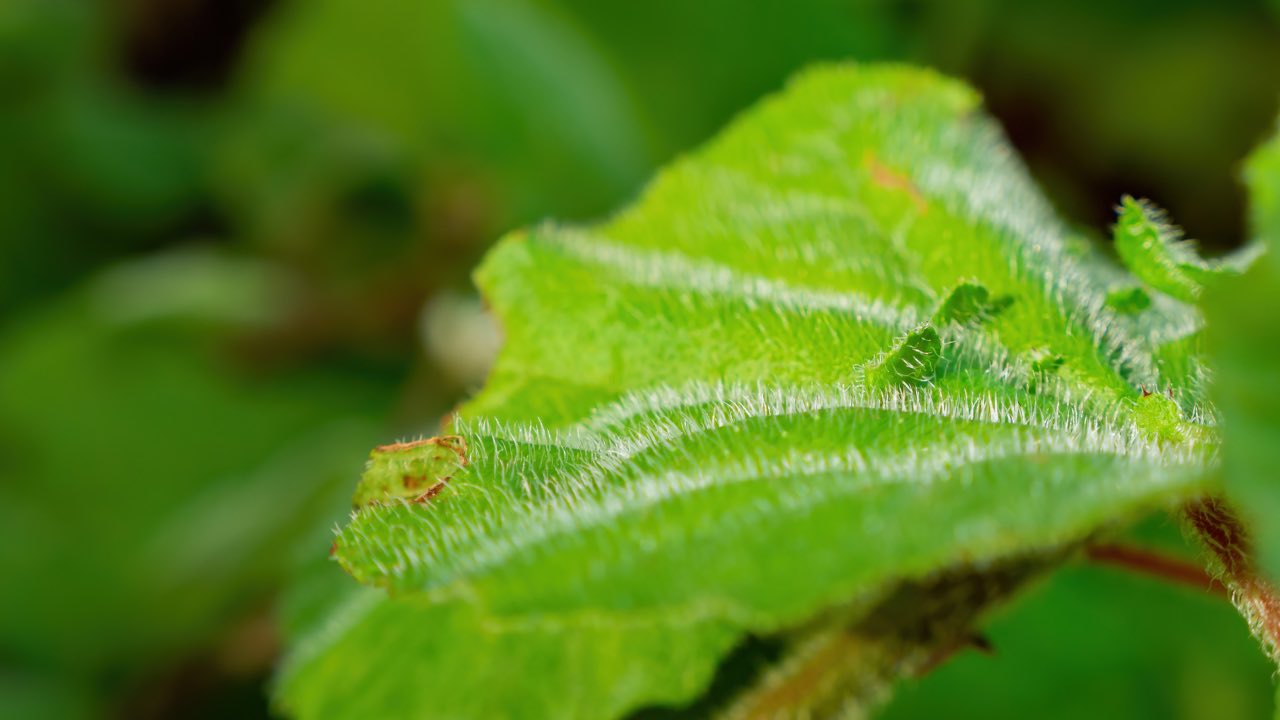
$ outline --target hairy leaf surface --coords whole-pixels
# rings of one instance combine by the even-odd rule
[[[336,539],[335,558],[370,590],[301,644],[282,676],[282,702],[301,716],[438,715],[605,717],[643,708],[687,706],[694,715],[767,716],[776,712],[868,708],[898,674],[920,670],[961,645],[980,614],[1096,532],[1203,491],[1216,448],[1193,339],[1203,323],[1196,309],[1161,295],[1118,309],[1108,298],[1133,286],[1133,278],[1071,237],[1047,206],[970,89],[925,71],[896,67],[832,66],[807,72],[734,123],[706,148],[664,170],[631,209],[588,229],[544,225],[507,237],[477,274],[507,339],[487,386],[450,423],[446,445],[461,456],[440,455],[442,439],[421,443],[424,461],[407,464],[375,449],[352,519]],[[377,670],[338,681],[355,655]]]
[[[1191,241],[1184,239],[1180,229],[1168,222],[1164,212],[1150,203],[1125,196],[1119,208],[1119,218],[1114,229],[1117,252],[1134,275],[1149,285],[1184,302],[1195,303],[1206,287],[1222,275],[1238,274],[1238,269],[1229,263],[1211,263],[1200,257]],[[1112,295],[1112,306],[1133,305],[1134,298],[1124,298]]]

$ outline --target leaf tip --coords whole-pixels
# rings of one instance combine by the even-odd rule
[[[467,442],[460,435],[448,435],[378,446],[372,451],[353,498],[353,505],[356,509],[396,499],[424,502],[438,495],[457,472],[469,464]]]
[[[937,330],[928,323],[924,323],[895,340],[890,348],[861,367],[863,380],[869,387],[888,388],[906,385],[922,385],[931,381],[941,358],[942,340]]]

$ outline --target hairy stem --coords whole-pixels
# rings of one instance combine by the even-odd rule
[[[1183,511],[1192,529],[1210,552],[1222,582],[1231,592],[1232,601],[1249,622],[1251,629],[1273,658],[1280,662],[1280,599],[1271,584],[1259,575],[1255,569],[1252,541],[1247,531],[1228,505],[1222,499],[1207,497],[1185,504]]]

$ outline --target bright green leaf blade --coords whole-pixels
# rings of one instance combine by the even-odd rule
[[[801,620],[817,608],[874,591],[894,577],[922,575],[962,558],[988,560],[1019,551],[1069,543],[1112,519],[1195,489],[1207,455],[1193,444],[1153,443],[1132,423],[1096,422],[1065,406],[1029,398],[1020,406],[996,394],[900,390],[891,392],[714,386],[636,396],[602,409],[598,429],[552,434],[525,427],[458,424],[457,430],[471,439],[471,467],[430,503],[393,502],[356,515],[338,539],[338,557],[357,578],[402,592],[421,590],[443,597],[472,598],[501,613],[557,613],[596,608],[619,611],[714,605],[724,614],[761,631]]]
[[[582,231],[543,226],[505,239],[478,274],[508,341],[488,384],[450,429],[465,440],[465,467],[425,478],[438,491],[409,498],[395,485],[423,487],[416,473],[387,474],[376,456],[361,491],[385,488],[340,534],[336,556],[358,579],[390,588],[398,603],[469,604],[482,623],[556,622],[563,630],[547,651],[615,663],[616,645],[590,634],[651,623],[647,640],[680,646],[703,631],[670,631],[671,619],[695,616],[739,638],[786,635],[816,621],[839,633],[879,617],[868,609],[903,583],[954,570],[963,586],[983,587],[1011,557],[1042,566],[1098,530],[1202,491],[1215,452],[1193,339],[1202,323],[1196,309],[1162,298],[1135,316],[1108,307],[1108,292],[1132,280],[1069,239],[967,87],[906,67],[839,67],[811,71],[735,123],[699,153],[663,172],[635,206],[604,225]],[[647,654],[639,647],[626,658],[654,680],[601,707],[692,700],[699,687],[673,692],[659,678],[679,661],[688,675],[706,678],[723,656],[711,651]],[[944,622],[923,608],[878,628],[881,633],[919,623],[946,628],[920,642],[946,644],[1003,592],[970,594]],[[344,632],[344,652],[383,658],[390,685],[417,695],[416,675],[396,669],[399,649],[375,638],[381,626]],[[956,322],[947,300],[965,285],[980,285],[1000,306]],[[460,687],[483,688],[486,649],[446,668]],[[320,702],[336,689],[304,680],[286,684],[286,702]],[[911,669],[914,649],[895,646],[880,658],[883,668]],[[552,671],[537,669],[513,699],[559,681]],[[1170,392],[1168,405],[1139,404],[1140,385]],[[441,634],[429,651],[448,658],[451,640]],[[1010,589],[1035,573],[1008,571]],[[442,700],[440,714],[466,712]]]
[[[298,646],[277,680],[285,709],[300,717],[433,717],[486,718],[611,717],[644,702],[679,701],[706,685],[714,666],[704,659],[727,653],[739,634],[729,625],[696,617],[654,616],[625,623],[604,622],[587,617],[506,623],[485,619],[463,604],[434,604],[414,597],[391,601],[378,591],[367,590],[353,596],[332,615],[327,625]]]
[[[1204,289],[1222,275],[1235,275],[1240,271],[1230,263],[1210,263],[1200,258],[1190,243],[1182,238],[1181,230],[1167,222],[1163,212],[1150,203],[1127,196],[1122,199],[1119,217],[1114,228],[1114,235],[1117,252],[1131,272],[1146,284],[1179,300],[1190,303],[1196,303]]]

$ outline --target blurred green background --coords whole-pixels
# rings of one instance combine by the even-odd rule
[[[587,221],[625,204],[657,166],[697,144],[800,67],[817,59],[895,59],[931,65],[975,83],[1062,214],[1101,238],[1123,191],[1151,197],[1211,249],[1228,250],[1247,237],[1238,161],[1271,129],[1280,96],[1280,2],[1215,1],[793,0],[789,2],[534,0],[0,0],[0,718],[252,717],[269,715],[268,682],[283,634],[347,581],[325,559],[331,526],[342,518],[368,447],[388,439],[432,432],[443,414],[481,382],[497,342],[467,274],[501,232],[546,217]],[[1081,565],[1051,578],[991,622],[994,657],[967,654],[903,688],[887,717],[1004,717],[1251,718],[1270,714],[1270,669],[1232,609],[1220,600]],[[1190,555],[1172,522],[1157,517],[1136,531],[1139,538]]]

